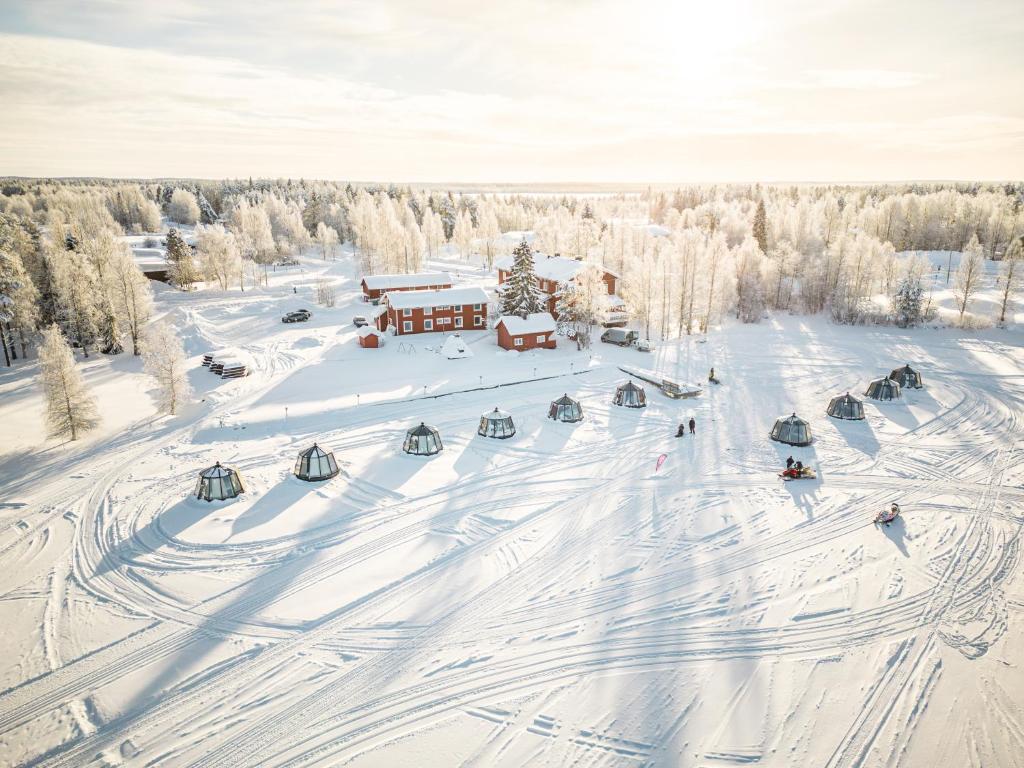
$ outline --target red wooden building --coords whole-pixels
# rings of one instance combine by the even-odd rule
[[[364,326],[357,331],[359,345],[364,348],[377,348],[383,345],[384,341],[382,337],[383,332],[372,326]]]
[[[424,290],[387,292],[381,300],[385,310],[377,319],[377,327],[381,330],[391,329],[395,335],[405,335],[429,332],[452,332],[466,330],[484,330],[487,326],[488,297],[482,287],[474,286],[435,290]]]
[[[500,346],[507,350],[525,351],[538,348],[552,349],[556,347],[556,321],[547,311],[528,315],[524,318],[516,315],[502,316],[496,325],[497,341]]]
[[[590,265],[585,261],[557,256],[547,256],[538,253],[534,255],[534,270],[538,288],[544,296],[545,306],[552,317],[556,317],[557,293],[559,284],[572,282],[578,273]],[[602,273],[602,279],[606,285],[611,304],[607,326],[623,323],[627,320],[624,304],[617,294],[619,275],[602,267],[597,267]],[[506,257],[496,262],[499,288],[510,278],[514,257]]]
[[[377,303],[382,295],[388,292],[416,290],[439,290],[453,287],[450,274],[446,272],[434,272],[432,273],[396,274],[388,275],[372,275],[362,278],[361,284],[364,301]]]

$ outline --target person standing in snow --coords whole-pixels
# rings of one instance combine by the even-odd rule
[[[695,428],[696,424],[695,420],[692,416],[689,421],[689,430],[691,435],[695,435]]]

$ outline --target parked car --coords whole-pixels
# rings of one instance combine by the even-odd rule
[[[604,331],[599,339],[603,342],[625,347],[633,345],[639,338],[638,332],[623,328],[611,328]]]
[[[312,313],[304,309],[298,310],[286,313],[282,318],[282,322],[286,323],[305,322],[311,318]]]
[[[654,344],[648,339],[638,339],[635,345],[638,350],[645,352],[650,352],[654,350]]]
[[[356,328],[366,327],[369,324],[367,318],[361,315],[358,315],[353,318],[353,323]]]

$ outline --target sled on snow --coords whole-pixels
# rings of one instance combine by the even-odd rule
[[[874,518],[874,524],[885,524],[887,525],[900,516],[901,510],[898,508],[894,511],[890,509],[880,511]]]
[[[802,479],[816,479],[817,477],[815,470],[809,467],[804,467],[800,470],[792,469],[780,471],[779,476],[786,481]]]

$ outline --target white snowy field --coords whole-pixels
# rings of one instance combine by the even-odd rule
[[[1021,332],[841,327],[819,318],[785,317],[660,346],[650,355],[600,344],[521,354],[499,350],[490,332],[466,333],[475,357],[449,361],[431,351],[445,336],[428,334],[373,350],[359,349],[350,317],[364,313],[351,263],[305,260],[302,267],[272,274],[271,287],[239,293],[159,291],[158,308],[180,327],[193,362],[197,403],[176,419],[157,418],[138,359],[99,357],[82,365],[105,419],[102,429],[74,445],[43,442],[42,403],[30,367],[0,374],[0,635],[7,664],[0,666],[0,764],[47,766],[854,766],[1024,766],[1024,576],[1020,570],[1024,510],[1024,352]],[[838,422],[824,415],[828,400],[908,362],[923,372],[925,387],[892,404],[867,401],[865,422]],[[701,381],[712,365],[724,383],[691,400],[672,401],[648,385],[646,410],[613,407],[614,386],[628,378],[616,366],[653,368],[679,379]],[[232,503],[190,500],[197,472],[219,460],[242,472],[248,493]],[[314,441],[333,450],[344,472],[326,484],[305,484],[290,475],[297,453]],[[228,347],[246,350],[256,369],[246,380],[221,381],[199,365],[202,352]],[[817,440],[794,450],[766,437],[776,417],[795,412],[810,421]],[[423,421],[438,427],[446,449],[430,459],[401,454],[403,431]],[[497,406],[513,414],[519,433],[505,442],[475,435],[480,414]],[[547,420],[548,403],[565,392],[582,402],[586,420],[572,426]],[[323,273],[338,282],[339,308],[323,310],[311,302],[314,280]],[[818,480],[782,483],[776,473],[789,454],[818,469]],[[877,529],[870,518],[894,500],[906,513],[891,526]],[[302,306],[315,312],[307,324],[282,325],[280,314]],[[697,436],[675,439],[675,425],[693,415]],[[490,280],[469,267],[460,279]]]

